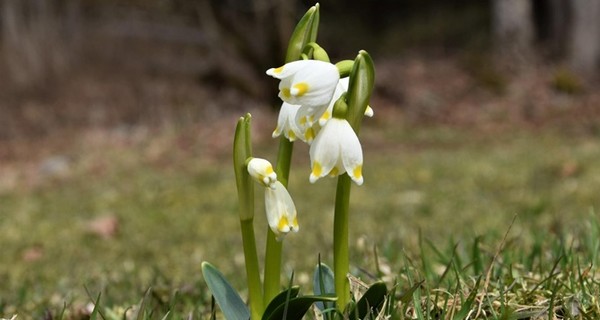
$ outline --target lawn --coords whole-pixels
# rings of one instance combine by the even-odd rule
[[[555,128],[502,130],[493,132],[444,126],[406,124],[385,116],[368,121],[362,131],[365,157],[365,185],[352,188],[350,225],[352,273],[369,283],[374,275],[392,283],[396,279],[398,297],[420,280],[424,281],[405,303],[400,304],[394,317],[449,317],[460,313],[451,304],[463,305],[473,291],[481,304],[480,317],[512,319],[560,314],[576,319],[600,317],[598,265],[600,245],[600,196],[600,138],[589,134],[567,134]],[[149,287],[153,288],[146,301],[158,320],[171,308],[178,317],[208,318],[211,299],[200,272],[201,261],[209,261],[221,269],[238,290],[244,286],[242,249],[229,142],[235,125],[235,116],[219,122],[220,128],[133,129],[126,131],[83,134],[60,152],[67,164],[66,170],[48,173],[39,169],[39,161],[23,161],[31,165],[13,165],[17,181],[0,190],[0,243],[3,251],[0,266],[0,318],[18,314],[20,318],[60,318],[83,319],[100,293],[102,315],[117,318],[129,308],[138,304]],[[299,211],[300,233],[287,236],[284,245],[284,272],[295,272],[295,281],[310,291],[309,280],[320,253],[323,262],[332,262],[331,230],[335,181],[327,178],[310,185],[307,146],[296,144],[289,189]],[[276,161],[268,124],[255,126],[255,155]],[[261,198],[257,195],[256,232],[262,249],[267,228]],[[485,273],[495,260],[493,272]],[[555,313],[544,313],[550,307]]]

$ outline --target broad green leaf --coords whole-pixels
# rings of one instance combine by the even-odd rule
[[[321,301],[334,302],[337,300],[337,297],[319,296],[302,296],[291,299],[279,305],[268,317],[263,316],[263,320],[279,320],[283,319],[290,320],[301,320],[308,310],[313,303]]]
[[[208,287],[227,320],[242,320],[250,318],[250,312],[244,302],[238,294],[217,269],[208,262],[202,262],[202,272]]]
[[[335,289],[334,274],[330,267],[322,263],[320,263],[315,269],[313,279],[313,288],[314,294],[318,296],[327,295],[335,295]],[[321,311],[334,307],[334,303],[329,303],[317,302],[316,305]]]
[[[372,285],[369,288],[359,300],[356,304],[356,306],[349,315],[349,319],[364,319],[372,312],[374,314],[378,314],[378,310],[382,305],[384,301],[387,294],[387,288],[384,282],[377,282]]]
[[[263,319],[268,318],[270,314],[274,312],[279,306],[283,304],[287,301],[298,296],[299,292],[299,286],[295,286],[281,292],[271,300],[265,310],[263,315]]]

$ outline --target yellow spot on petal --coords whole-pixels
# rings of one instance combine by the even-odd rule
[[[294,96],[300,97],[304,95],[309,89],[309,85],[307,83],[303,82],[295,84],[292,88],[292,92]]]
[[[265,169],[265,173],[268,175],[272,174],[274,171],[272,167],[273,166],[269,166]]]
[[[277,229],[282,232],[286,232],[289,231],[289,222],[286,216],[283,216],[279,221]]]
[[[339,169],[337,167],[333,167],[331,171],[329,173],[330,176],[333,177],[338,176],[339,174]]]
[[[352,173],[355,178],[358,179],[362,177],[362,165],[358,165],[358,166],[354,168]]]
[[[290,98],[291,97],[290,90],[289,88],[282,88],[281,91],[282,95],[286,98]]]
[[[320,177],[322,173],[322,168],[319,162],[315,161],[314,161],[313,165],[312,174],[317,177]]]
[[[291,130],[289,130],[287,134],[288,138],[290,141],[294,141],[296,138],[296,137],[295,133]]]
[[[304,126],[307,122],[307,118],[305,117],[301,117],[299,121],[300,125]]]
[[[327,120],[331,118],[331,115],[329,111],[326,111],[321,117],[320,119],[325,120]]]
[[[308,128],[305,133],[305,139],[306,141],[310,141],[314,140],[315,134],[313,128]]]
[[[273,73],[276,74],[280,74],[283,70],[284,66],[283,66],[273,69]]]

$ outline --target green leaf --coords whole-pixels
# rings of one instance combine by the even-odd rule
[[[319,5],[317,4],[309,9],[298,23],[290,39],[286,55],[285,63],[297,60],[300,58],[302,51],[306,45],[311,42],[316,42],[320,15],[319,12]]]
[[[281,292],[273,298],[266,308],[263,315],[263,319],[267,319],[280,305],[284,305],[289,300],[298,296],[299,292],[299,286],[295,286]]]
[[[137,312],[136,319],[139,320],[143,320],[146,309],[146,304],[152,291],[152,288],[148,288],[148,289],[145,294],[140,303]]]
[[[355,308],[351,311],[349,315],[349,319],[364,319],[370,314],[378,314],[378,309],[382,306],[388,291],[385,283],[381,282],[377,282],[372,285],[368,289],[357,303]]]
[[[250,318],[250,313],[248,308],[238,294],[219,271],[214,266],[207,262],[202,262],[202,272],[206,282],[217,303],[223,312],[226,319],[231,320],[241,320]]]
[[[466,319],[476,298],[478,289],[481,282],[481,276],[480,276],[477,281],[471,292],[460,308],[460,311],[455,315],[453,319],[456,320],[461,320]]]
[[[414,285],[406,291],[401,293],[398,299],[402,304],[408,304],[412,299],[415,292],[424,282],[425,281],[420,281]]]
[[[329,295],[335,295],[335,289],[334,274],[330,267],[322,263],[321,263],[316,266],[313,278],[313,288],[314,294],[318,296]],[[321,311],[335,307],[334,304],[330,303],[317,302],[316,305]]]
[[[101,293],[99,293],[96,300],[95,299],[94,307],[90,315],[89,319],[92,320],[96,320],[98,316],[100,306],[99,306],[101,295]]]
[[[360,128],[360,124],[368,105],[374,86],[375,73],[373,61],[367,51],[361,50],[356,58],[350,75],[348,92],[347,93],[347,100],[348,108],[347,119],[357,134]]]
[[[337,297],[329,296],[302,296],[300,297],[296,297],[286,302],[285,301],[276,308],[273,312],[268,315],[263,316],[262,320],[279,320],[283,319],[290,320],[301,320],[308,310],[313,303],[321,301],[322,302],[335,302],[337,299]]]

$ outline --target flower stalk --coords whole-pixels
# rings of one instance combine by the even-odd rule
[[[280,286],[282,251],[282,242],[277,241],[277,235],[268,227],[267,236],[267,240],[265,256],[264,283],[264,304],[267,305],[279,292]],[[285,61],[286,63],[298,60],[302,56],[302,51],[307,44],[316,41],[320,19],[319,4],[317,4],[308,10],[296,26],[290,39],[286,53]],[[287,188],[293,148],[293,142],[289,140],[284,136],[280,136],[278,156],[275,171],[281,184]]]
[[[344,308],[350,301],[350,288],[347,276],[349,272],[349,208],[351,184],[351,180],[347,173],[339,176],[336,193],[334,219],[334,273],[335,289],[338,297],[337,304],[337,308],[342,313]],[[374,68],[372,60],[366,51],[360,51],[352,66],[348,90],[346,97],[348,107],[346,118],[354,131],[358,135],[361,121],[368,106],[369,101],[374,85]]]

